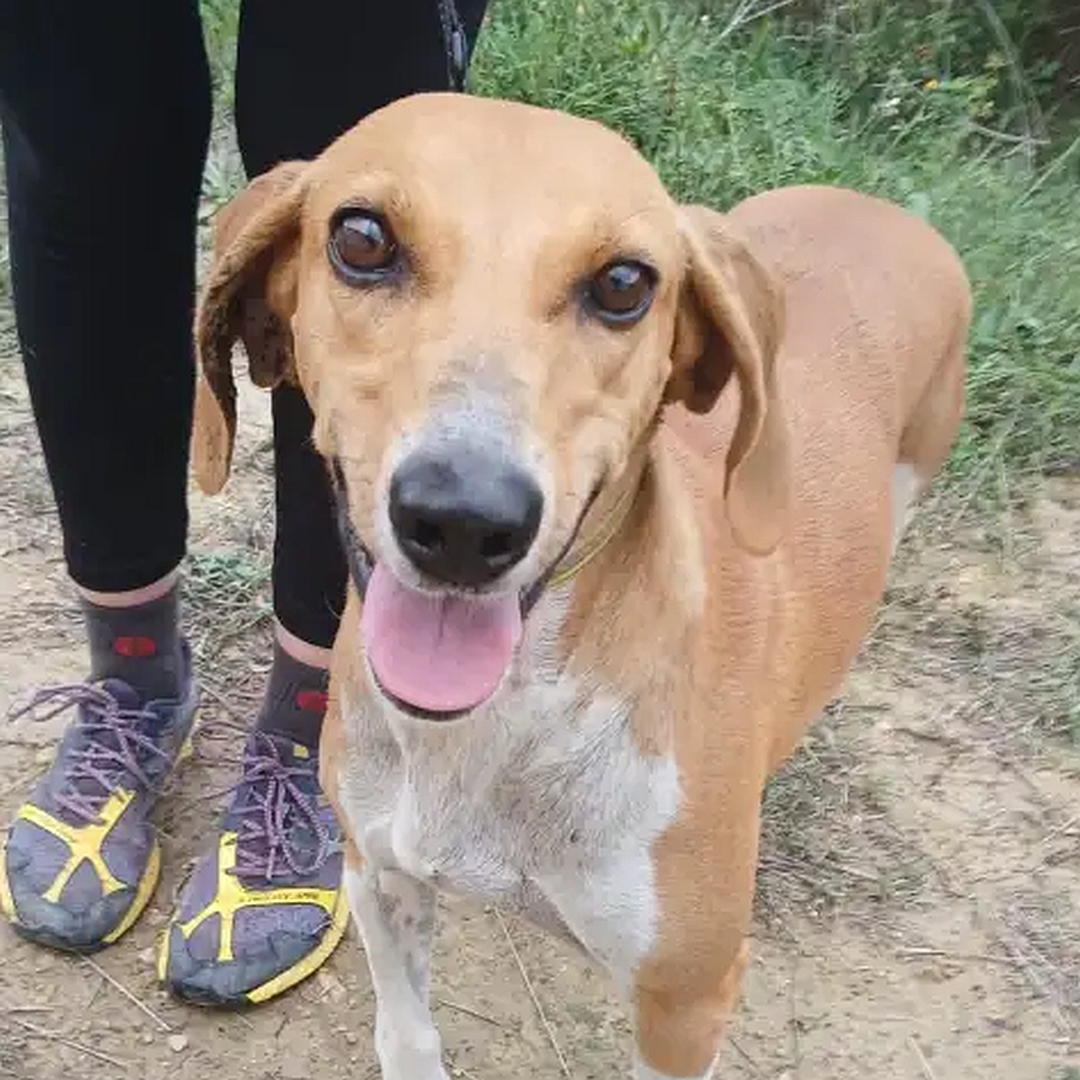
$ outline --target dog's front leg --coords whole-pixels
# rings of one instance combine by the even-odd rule
[[[430,957],[436,906],[436,890],[399,870],[380,869],[368,863],[361,871],[350,870],[347,879],[349,903],[363,940],[376,997],[375,1044],[384,1080],[449,1080],[441,1062],[441,1040],[430,1011],[429,998]]]

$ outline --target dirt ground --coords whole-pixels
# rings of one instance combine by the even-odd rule
[[[986,533],[957,499],[931,499],[902,551],[882,617],[842,700],[831,708],[768,794],[768,820],[752,964],[718,1077],[815,1080],[1080,1080],[1080,750],[1071,740],[1080,728],[1080,481],[1049,480],[1027,510]],[[287,997],[245,1014],[198,1011],[170,1002],[154,984],[152,950],[187,866],[211,831],[239,751],[237,726],[254,705],[268,656],[267,579],[271,497],[267,402],[248,389],[235,480],[217,501],[192,495],[193,539],[185,606],[205,687],[199,750],[178,778],[160,818],[166,869],[150,910],[125,940],[89,961],[49,954],[0,927],[0,1078],[117,1080],[121,1077],[277,1080],[374,1078],[372,986],[354,933],[322,972]],[[439,936],[434,996],[452,1075],[469,1080],[628,1077],[630,1026],[601,972],[529,927],[482,908],[446,906]],[[75,602],[63,571],[56,524],[10,330],[0,329],[0,612],[0,715],[42,682],[72,680],[85,670]],[[63,721],[0,723],[0,822],[8,819],[48,760]]]

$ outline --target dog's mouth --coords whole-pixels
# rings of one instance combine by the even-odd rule
[[[511,667],[528,615],[572,549],[585,517],[599,492],[599,484],[587,500],[564,547],[542,574],[523,590],[495,594],[454,591],[428,592],[403,584],[385,563],[375,559],[362,541],[349,516],[345,478],[339,461],[331,462],[341,535],[353,581],[363,601],[362,633],[368,666],[381,694],[399,710],[418,719],[443,721],[462,718],[493,697]]]
[[[451,718],[471,711],[492,696],[509,668],[524,627],[520,596],[512,593],[489,597],[453,593],[427,594],[402,584],[384,562],[376,562],[369,579],[363,607],[362,630],[368,662],[381,690],[397,705],[427,718]]]

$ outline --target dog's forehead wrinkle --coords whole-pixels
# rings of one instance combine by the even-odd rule
[[[517,252],[532,264],[537,258],[563,260],[569,254],[573,260],[588,263],[617,256],[652,261],[663,258],[677,236],[674,213],[659,199],[627,199],[625,205],[608,191],[602,199],[595,191],[587,191],[572,186],[529,200],[530,214],[525,218],[515,206],[509,208],[495,200],[490,204],[478,204],[476,212],[483,215],[485,242],[477,246],[476,257],[484,259],[490,272],[504,274],[506,261]]]

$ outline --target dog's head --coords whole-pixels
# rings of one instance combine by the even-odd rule
[[[429,94],[400,101],[366,118],[312,163],[286,163],[255,181],[220,214],[214,263],[196,320],[200,371],[194,446],[196,475],[204,491],[218,491],[228,475],[235,425],[235,392],[229,354],[242,338],[257,385],[296,381],[312,404],[315,448],[341,468],[352,528],[374,566],[364,604],[365,641],[371,668],[382,689],[403,708],[442,715],[466,711],[491,695],[508,667],[521,627],[521,601],[567,552],[597,494],[617,484],[651,434],[664,401],[707,412],[733,374],[740,390],[739,419],[726,464],[727,511],[737,540],[752,552],[768,552],[779,542],[786,501],[786,452],[772,375],[783,315],[777,285],[718,213],[673,202],[649,164],[621,137],[597,124],[533,107],[448,94]]]

